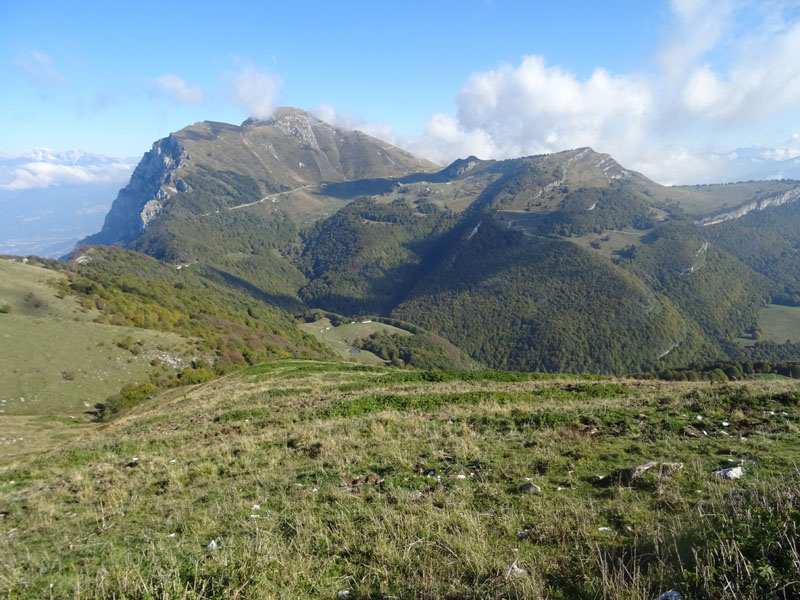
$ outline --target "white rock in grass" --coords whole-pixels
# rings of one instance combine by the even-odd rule
[[[527,575],[527,573],[525,569],[518,566],[515,560],[505,571],[506,578],[514,578],[523,577]]]
[[[260,510],[260,505],[258,504],[254,504],[252,508],[253,512],[254,511]]]
[[[216,541],[213,539],[207,544],[206,548],[210,550],[214,550],[216,549],[218,545]]]
[[[352,594],[350,590],[342,590],[337,593],[337,600],[348,600],[351,598]]]
[[[714,476],[715,475],[723,479],[729,480],[738,479],[745,475],[745,469],[741,466],[737,466],[719,470],[714,472]]]

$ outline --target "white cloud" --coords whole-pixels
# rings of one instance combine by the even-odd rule
[[[397,139],[393,128],[390,124],[374,123],[352,116],[346,112],[338,112],[331,104],[322,104],[313,109],[312,114],[321,120],[333,126],[348,130],[357,130],[366,134],[391,143],[397,143]]]
[[[621,162],[661,182],[693,182],[735,179],[744,159],[713,160],[713,141],[722,132],[750,131],[762,121],[789,111],[800,112],[800,48],[800,18],[786,10],[796,2],[779,0],[765,4],[740,0],[672,0],[672,19],[656,59],[657,71],[647,74],[633,73],[615,74],[598,67],[588,78],[581,78],[537,56],[524,56],[518,65],[503,64],[489,71],[474,73],[458,94],[456,115],[436,115],[428,120],[423,135],[402,145],[428,158],[443,163],[472,153],[485,158],[502,158],[588,146],[613,155]],[[758,160],[788,160],[800,156],[791,143],[788,147],[759,152]]]
[[[265,70],[260,70],[250,63],[244,63],[240,71],[229,78],[229,82],[231,90],[231,96],[235,103],[243,109],[252,117],[263,120],[269,119],[275,109],[277,93],[280,87],[280,81]]]
[[[687,72],[691,71],[703,57],[717,45],[723,37],[726,29],[730,26],[734,11],[734,0],[672,0],[670,4],[672,11],[672,22],[665,33],[661,48],[656,58],[664,76],[670,82],[678,82],[686,77]]]
[[[106,182],[124,182],[135,166],[135,161],[88,154],[79,151],[55,152],[45,149],[38,149],[30,152],[13,154],[0,152],[0,190],[15,191],[71,184]]]
[[[156,91],[171,98],[174,102],[187,104],[200,103],[204,102],[204,92],[197,86],[191,86],[178,76],[171,74],[167,74],[154,80],[154,86]]]
[[[599,67],[583,78],[536,55],[522,57],[518,64],[502,64],[493,69],[474,73],[456,95],[456,114],[435,114],[427,120],[423,134],[409,139],[399,138],[389,126],[365,124],[327,106],[317,109],[322,119],[343,127],[356,128],[403,147],[416,154],[442,164],[473,154],[482,158],[506,158],[586,146],[611,154],[621,163],[663,183],[693,183],[734,180],[754,176],[773,176],[767,166],[754,163],[800,158],[797,133],[781,147],[735,156],[716,144],[739,137],[738,146],[752,146],[753,132],[769,119],[800,117],[800,42],[800,19],[796,10],[798,0],[670,0],[671,15],[649,73],[614,73]]]
[[[638,76],[613,75],[602,69],[596,69],[588,79],[581,81],[575,75],[557,67],[549,66],[541,56],[523,57],[519,66],[503,65],[491,71],[474,74],[457,96],[458,111],[454,120],[438,115],[429,120],[423,138],[415,143],[419,146],[442,144],[453,151],[463,144],[461,154],[470,153],[484,156],[488,151],[495,159],[560,150],[567,148],[602,145],[611,138],[618,144],[638,143],[653,107],[652,93],[647,81]]]

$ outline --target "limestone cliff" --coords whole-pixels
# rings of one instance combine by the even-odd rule
[[[143,233],[161,210],[165,202],[174,194],[187,189],[176,171],[186,167],[191,158],[185,149],[173,134],[154,143],[152,149],[145,154],[133,173],[127,186],[120,191],[111,208],[101,231],[82,240],[79,245],[90,244],[123,245],[133,240]]]

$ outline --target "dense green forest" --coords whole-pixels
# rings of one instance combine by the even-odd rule
[[[426,271],[450,238],[449,233],[458,220],[457,214],[428,205],[424,214],[401,200],[382,205],[369,198],[359,198],[326,220],[319,222],[304,236],[307,242],[302,259],[310,283],[299,292],[306,304],[341,313],[354,315],[374,313],[387,314]]]
[[[723,250],[710,243],[704,236],[704,231],[684,220],[669,220],[641,239],[643,243],[632,247],[622,254],[618,264],[634,274],[651,288],[670,298],[687,317],[699,325],[708,339],[713,341],[732,340],[757,321],[759,309],[766,303],[769,282]]]
[[[651,292],[622,269],[570,243],[529,239],[520,233],[502,229],[490,220],[481,224],[474,236],[461,242],[441,265],[419,284],[393,313],[397,317],[420,324],[450,340],[481,362],[495,368],[568,372],[629,371],[656,363],[660,354],[678,342],[683,342],[676,358],[692,348],[681,333],[686,327],[678,312],[667,299]]]
[[[703,229],[709,239],[755,271],[764,275],[771,282],[765,291],[771,294],[772,302],[795,305],[800,305],[800,204],[791,203],[763,210],[753,211],[740,218],[729,220]]]

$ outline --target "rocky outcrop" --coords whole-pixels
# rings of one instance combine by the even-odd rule
[[[191,158],[175,136],[171,135],[154,143],[152,149],[145,154],[134,171],[127,186],[121,190],[112,205],[101,231],[82,240],[78,245],[92,244],[123,245],[133,240],[143,233],[162,210],[166,201],[176,193],[187,189],[186,184],[176,176],[175,171],[184,167]]]
[[[800,188],[795,188],[784,193],[763,199],[751,201],[734,209],[696,221],[697,225],[706,226],[714,225],[726,221],[743,217],[750,212],[757,210],[763,210],[769,207],[778,206],[800,200]]]

